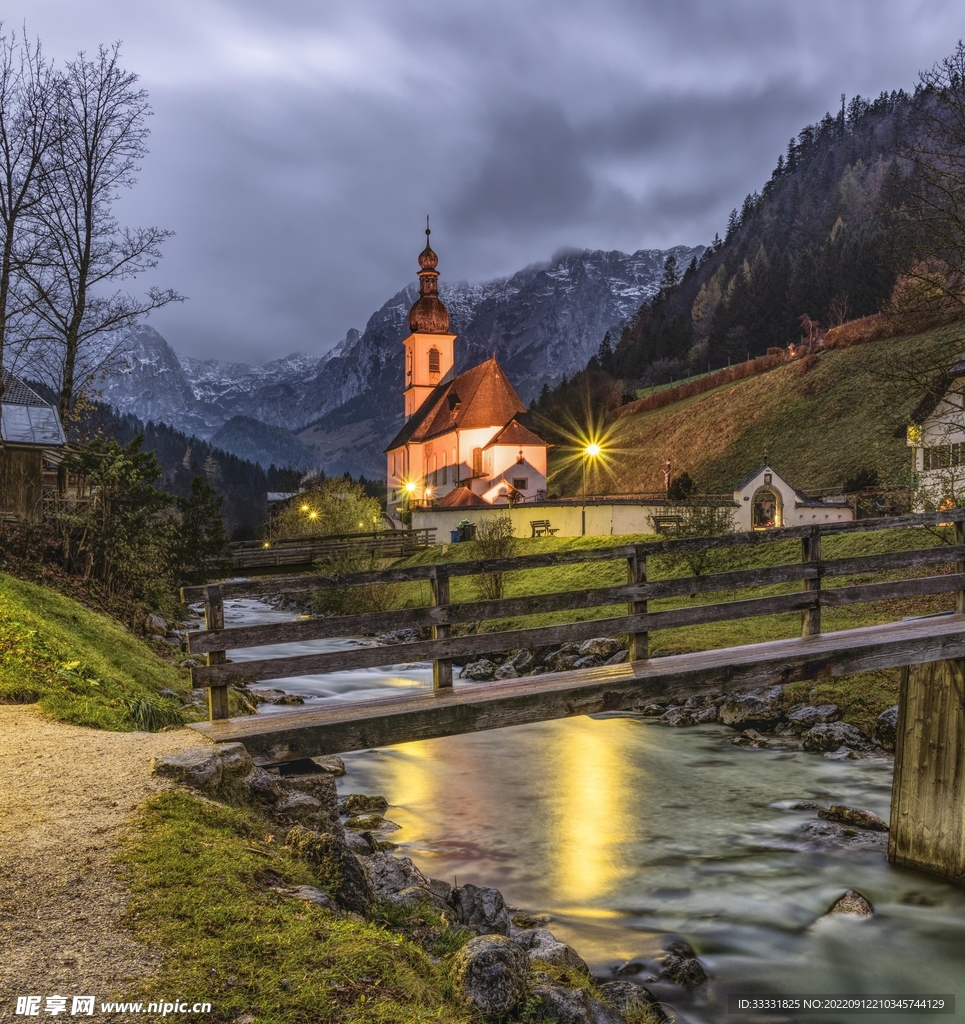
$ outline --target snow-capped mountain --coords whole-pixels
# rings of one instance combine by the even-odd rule
[[[164,421],[208,439],[235,415],[294,431],[318,451],[320,464],[329,472],[383,474],[382,448],[401,423],[402,339],[408,332],[407,315],[419,292],[414,281],[372,314],[363,333],[352,329],[336,347],[322,355],[292,355],[257,366],[178,356],[158,333],[145,325],[127,332],[125,357],[102,387],[103,399],[146,420]],[[626,320],[657,290],[666,257],[672,252],[681,267],[703,251],[680,246],[670,250],[642,250],[633,254],[588,250],[559,252],[549,262],[529,266],[514,275],[479,284],[443,283],[439,292],[450,313],[451,329],[458,334],[456,368],[460,372],[495,353],[524,401],[529,402],[546,382],[552,385],[583,367],[609,330],[616,337]],[[118,337],[103,342],[116,347]]]

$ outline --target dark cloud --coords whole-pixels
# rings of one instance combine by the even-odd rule
[[[157,223],[177,231],[151,283],[175,286],[192,299],[153,321],[181,352],[253,360],[332,345],[414,275],[423,216],[430,212],[444,276],[474,280],[510,272],[566,246],[632,249],[706,242],[725,224],[728,211],[765,181],[789,137],[849,96],[913,85],[917,71],[949,52],[960,33],[960,7],[944,0],[814,0],[804,5],[775,0],[514,0],[427,5],[409,0],[359,0],[339,5],[307,0],[169,0],[163,5],[130,4],[129,0],[30,0],[29,9],[6,11],[10,24],[26,17],[57,58],[121,37],[127,66],[138,71],[154,102],[152,150],[137,190],[123,202],[122,214],[129,223]]]

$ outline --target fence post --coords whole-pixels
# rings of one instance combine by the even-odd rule
[[[647,583],[646,557],[645,550],[638,546],[634,551],[634,555],[627,559],[628,581],[630,585]],[[648,658],[648,632],[630,633],[629,656],[629,661],[643,660]],[[647,601],[629,600],[628,605],[628,614],[635,614],[646,613],[648,609]]]
[[[820,582],[820,567],[819,574],[815,579],[804,579],[803,588],[805,592],[814,593],[816,602],[815,607],[802,610],[802,637],[821,634]],[[812,527],[810,534],[802,539],[802,562],[820,563],[821,555],[821,536],[819,527]]]
[[[437,606],[447,606],[450,602],[450,582],[448,574],[441,567],[437,567],[435,576],[431,581],[433,604]],[[451,688],[453,684],[451,659],[435,659],[433,663],[433,689]],[[432,626],[432,639],[447,638],[450,634],[450,626],[446,624]]]
[[[206,630],[224,630],[224,610],[220,587],[215,584],[207,587],[204,603],[205,623]],[[226,684],[211,683],[209,687],[209,717],[211,721],[229,718],[228,701],[228,689]],[[212,666],[226,663],[226,653],[223,649],[207,653],[207,665]]]
[[[958,518],[954,523],[954,530],[955,544],[960,547],[965,541],[965,522],[962,518]],[[965,590],[959,589],[955,593],[955,614],[965,614]],[[956,574],[960,574],[965,573],[965,561],[957,561],[955,565],[955,570]]]

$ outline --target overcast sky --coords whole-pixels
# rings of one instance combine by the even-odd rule
[[[763,185],[790,136],[848,97],[913,86],[917,73],[951,51],[965,24],[961,0],[453,0],[433,3],[422,0],[164,0],[21,0],[6,8],[7,26],[25,23],[61,61],[78,50],[122,39],[125,66],[139,74],[153,102],[151,150],[135,192],[123,204],[123,218],[130,224],[158,224],[176,232],[151,283],[176,287],[190,300],[149,320],[183,354],[257,362],[298,351],[327,350],[415,276],[426,212],[445,279],[481,280],[512,272],[565,246],[631,250],[707,243],[746,193]]]

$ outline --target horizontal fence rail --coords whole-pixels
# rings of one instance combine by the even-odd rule
[[[314,537],[283,538],[270,541],[237,542],[230,546],[234,568],[240,569],[287,566],[304,564],[309,565],[319,559],[345,553],[368,554],[384,558],[403,557],[434,544],[435,527],[402,531],[386,531],[364,534],[345,534]]]
[[[803,637],[821,634],[821,608],[955,592],[955,611],[965,609],[965,509],[942,512],[618,546],[327,575],[285,576],[183,588],[182,601],[204,603],[207,629],[189,633],[189,652],[207,655],[207,664],[192,669],[195,685],[211,687],[211,718],[227,716],[226,686],[232,683],[381,666],[397,662],[433,660],[435,688],[452,687],[451,660],[528,647],[539,647],[586,640],[603,635],[631,635],[630,660],[647,659],[649,632],[796,611],[801,612]],[[383,584],[428,582],[433,602],[428,606],[224,629],[223,603],[226,598],[253,598]],[[627,583],[574,591],[458,603],[450,602],[449,581],[454,577],[611,561],[626,563]],[[647,580],[647,558],[708,549],[726,549],[792,540],[801,541],[801,560],[788,564],[681,578]],[[821,538],[852,533],[954,524],[955,544],[834,559],[821,558]],[[227,662],[227,650],[430,627],[433,638],[400,644],[363,646],[348,650]],[[450,627],[479,622],[624,604],[627,613],[604,618],[452,636]],[[649,611],[650,601],[800,582],[799,592]],[[951,572],[890,581],[824,586],[827,579],[951,565]]]

